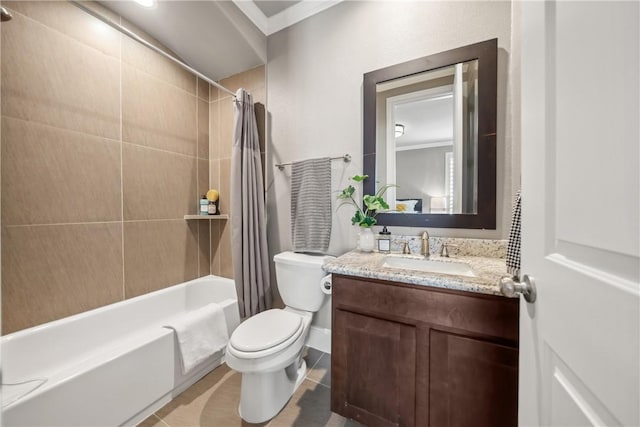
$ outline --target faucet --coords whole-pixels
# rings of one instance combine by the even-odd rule
[[[421,255],[423,255],[425,259],[429,259],[430,255],[429,240],[429,234],[426,230],[422,233],[421,237],[422,241],[421,251]]]

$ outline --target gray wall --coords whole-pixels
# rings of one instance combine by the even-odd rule
[[[429,211],[430,197],[439,195],[443,197],[446,193],[445,182],[445,152],[452,152],[452,146],[425,148],[412,150],[400,151],[396,153],[397,170],[396,171],[397,182],[400,186],[396,189],[397,198],[422,198],[423,202],[423,210]]]
[[[357,2],[347,1],[268,37],[267,77],[268,130],[266,167],[267,181],[268,237],[271,255],[290,248],[290,170],[280,171],[273,167],[274,163],[329,155],[336,156],[348,153],[353,157],[352,163],[333,162],[333,192],[348,185],[348,177],[362,172],[362,77],[366,72],[427,55],[497,37],[499,49],[498,94],[498,206],[497,231],[432,229],[432,235],[484,238],[507,238],[514,176],[519,181],[519,165],[513,164],[511,152],[520,142],[512,140],[510,101],[511,3],[495,1],[481,2]],[[355,247],[356,231],[350,224],[351,209],[343,208],[334,215],[330,253],[339,255]],[[316,317],[316,325],[329,327],[330,321],[328,305]],[[394,233],[417,234],[418,230],[393,228]]]

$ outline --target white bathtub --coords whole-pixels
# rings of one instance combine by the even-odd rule
[[[185,376],[182,372],[179,355],[176,350],[173,330],[162,328],[170,319],[213,302],[223,306],[230,336],[239,323],[236,292],[233,280],[212,276],[207,276],[162,290],[4,336],[0,342],[2,353],[2,426],[108,426],[135,425],[164,405],[223,361],[221,353],[213,355]]]

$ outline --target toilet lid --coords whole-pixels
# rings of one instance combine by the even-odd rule
[[[246,320],[236,328],[231,337],[230,342],[235,349],[246,352],[252,352],[261,351],[276,346],[290,338],[300,330],[302,326],[302,319],[299,315],[279,309],[273,309],[258,314]]]

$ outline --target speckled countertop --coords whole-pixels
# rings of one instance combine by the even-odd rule
[[[447,274],[442,274],[406,269],[382,267],[386,254],[374,252],[367,253],[357,250],[353,250],[339,257],[325,262],[323,268],[327,273],[331,273],[400,282],[456,290],[502,296],[499,287],[499,281],[501,277],[507,275],[506,267],[504,258],[494,258],[475,256],[458,256],[447,258],[431,255],[430,259],[436,261],[465,263],[470,266],[476,277],[470,277]],[[408,257],[421,258],[413,255]],[[400,254],[391,254],[396,257]]]

